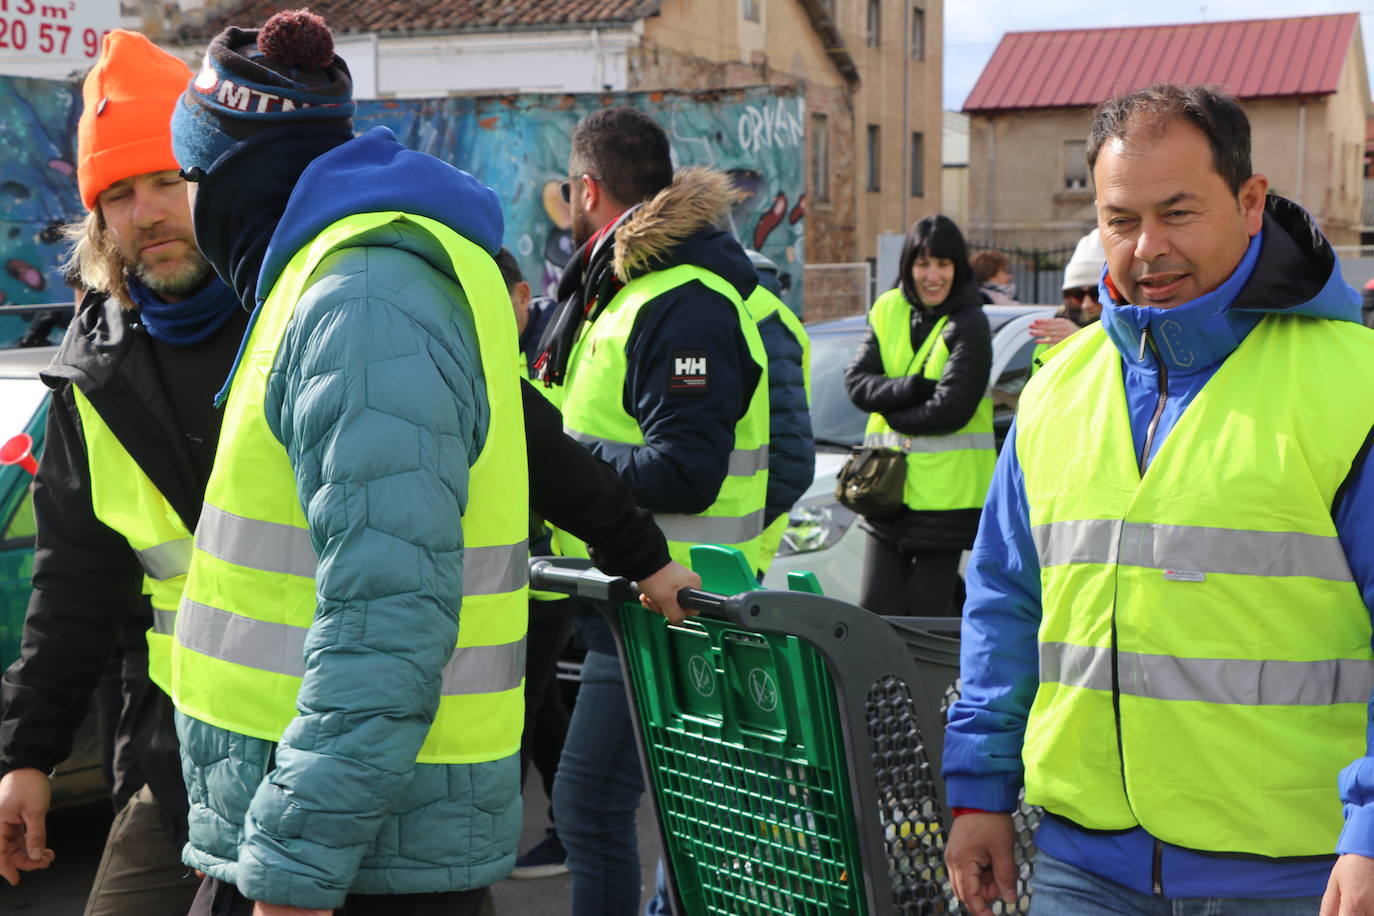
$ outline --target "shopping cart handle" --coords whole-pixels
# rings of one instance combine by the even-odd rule
[[[530,585],[533,589],[551,591],[615,604],[639,602],[640,590],[636,583],[622,577],[609,576],[590,566],[587,561],[568,558],[547,558],[532,558],[530,565]],[[721,616],[727,600],[726,596],[695,589],[684,589],[678,592],[678,601],[682,609]]]

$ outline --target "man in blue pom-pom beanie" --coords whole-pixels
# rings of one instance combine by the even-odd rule
[[[669,559],[664,538],[609,471],[561,434],[557,413],[517,379],[517,330],[494,254],[502,244],[503,220],[496,194],[463,171],[401,146],[385,127],[351,137],[351,83],[324,21],[304,10],[276,14],[260,31],[227,30],[215,39],[172,118],[174,151],[189,187],[197,239],[208,259],[252,311],[249,331],[220,398],[225,413],[173,643],[171,680],[190,808],[185,863],[206,874],[192,914],[468,914],[489,906],[488,886],[510,873],[521,825],[518,762],[523,716],[529,493],[551,521],[588,532],[603,570],[639,580],[651,604],[676,617],[676,591],[699,581]]]

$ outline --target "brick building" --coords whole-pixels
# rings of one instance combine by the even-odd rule
[[[1238,97],[1252,124],[1254,168],[1269,178],[1272,190],[1308,208],[1334,244],[1358,244],[1363,216],[1365,126],[1371,105],[1359,16],[1348,14],[1198,24],[1006,33],[963,107],[970,117],[969,200],[971,234],[983,241],[1007,247],[1043,249],[1071,245],[1095,224],[1094,197],[1083,156],[1093,107],[1110,96],[1160,80],[1219,85]]]

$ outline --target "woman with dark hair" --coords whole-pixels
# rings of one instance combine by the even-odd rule
[[[868,314],[869,332],[845,373],[846,389],[855,406],[870,413],[864,446],[897,449],[906,455],[904,506],[893,515],[880,518],[866,516],[863,523],[868,539],[859,602],[869,610],[889,615],[936,616],[959,613],[954,598],[960,552],[972,546],[995,460],[991,399],[987,395],[992,358],[991,333],[960,229],[946,216],[931,216],[917,222],[907,235],[901,257],[897,287],[879,297]]]

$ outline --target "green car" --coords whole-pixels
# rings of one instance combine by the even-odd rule
[[[17,464],[0,466],[0,669],[6,668],[19,656],[24,620],[31,587],[35,544],[35,529],[29,472]],[[57,348],[55,346],[0,350],[0,445],[21,432],[34,438],[33,454],[41,454],[48,404],[48,390],[37,375],[51,360]],[[57,770],[53,783],[54,805],[72,804],[108,797],[109,790],[101,768],[100,740],[94,714],[88,715],[77,735],[71,757]]]

